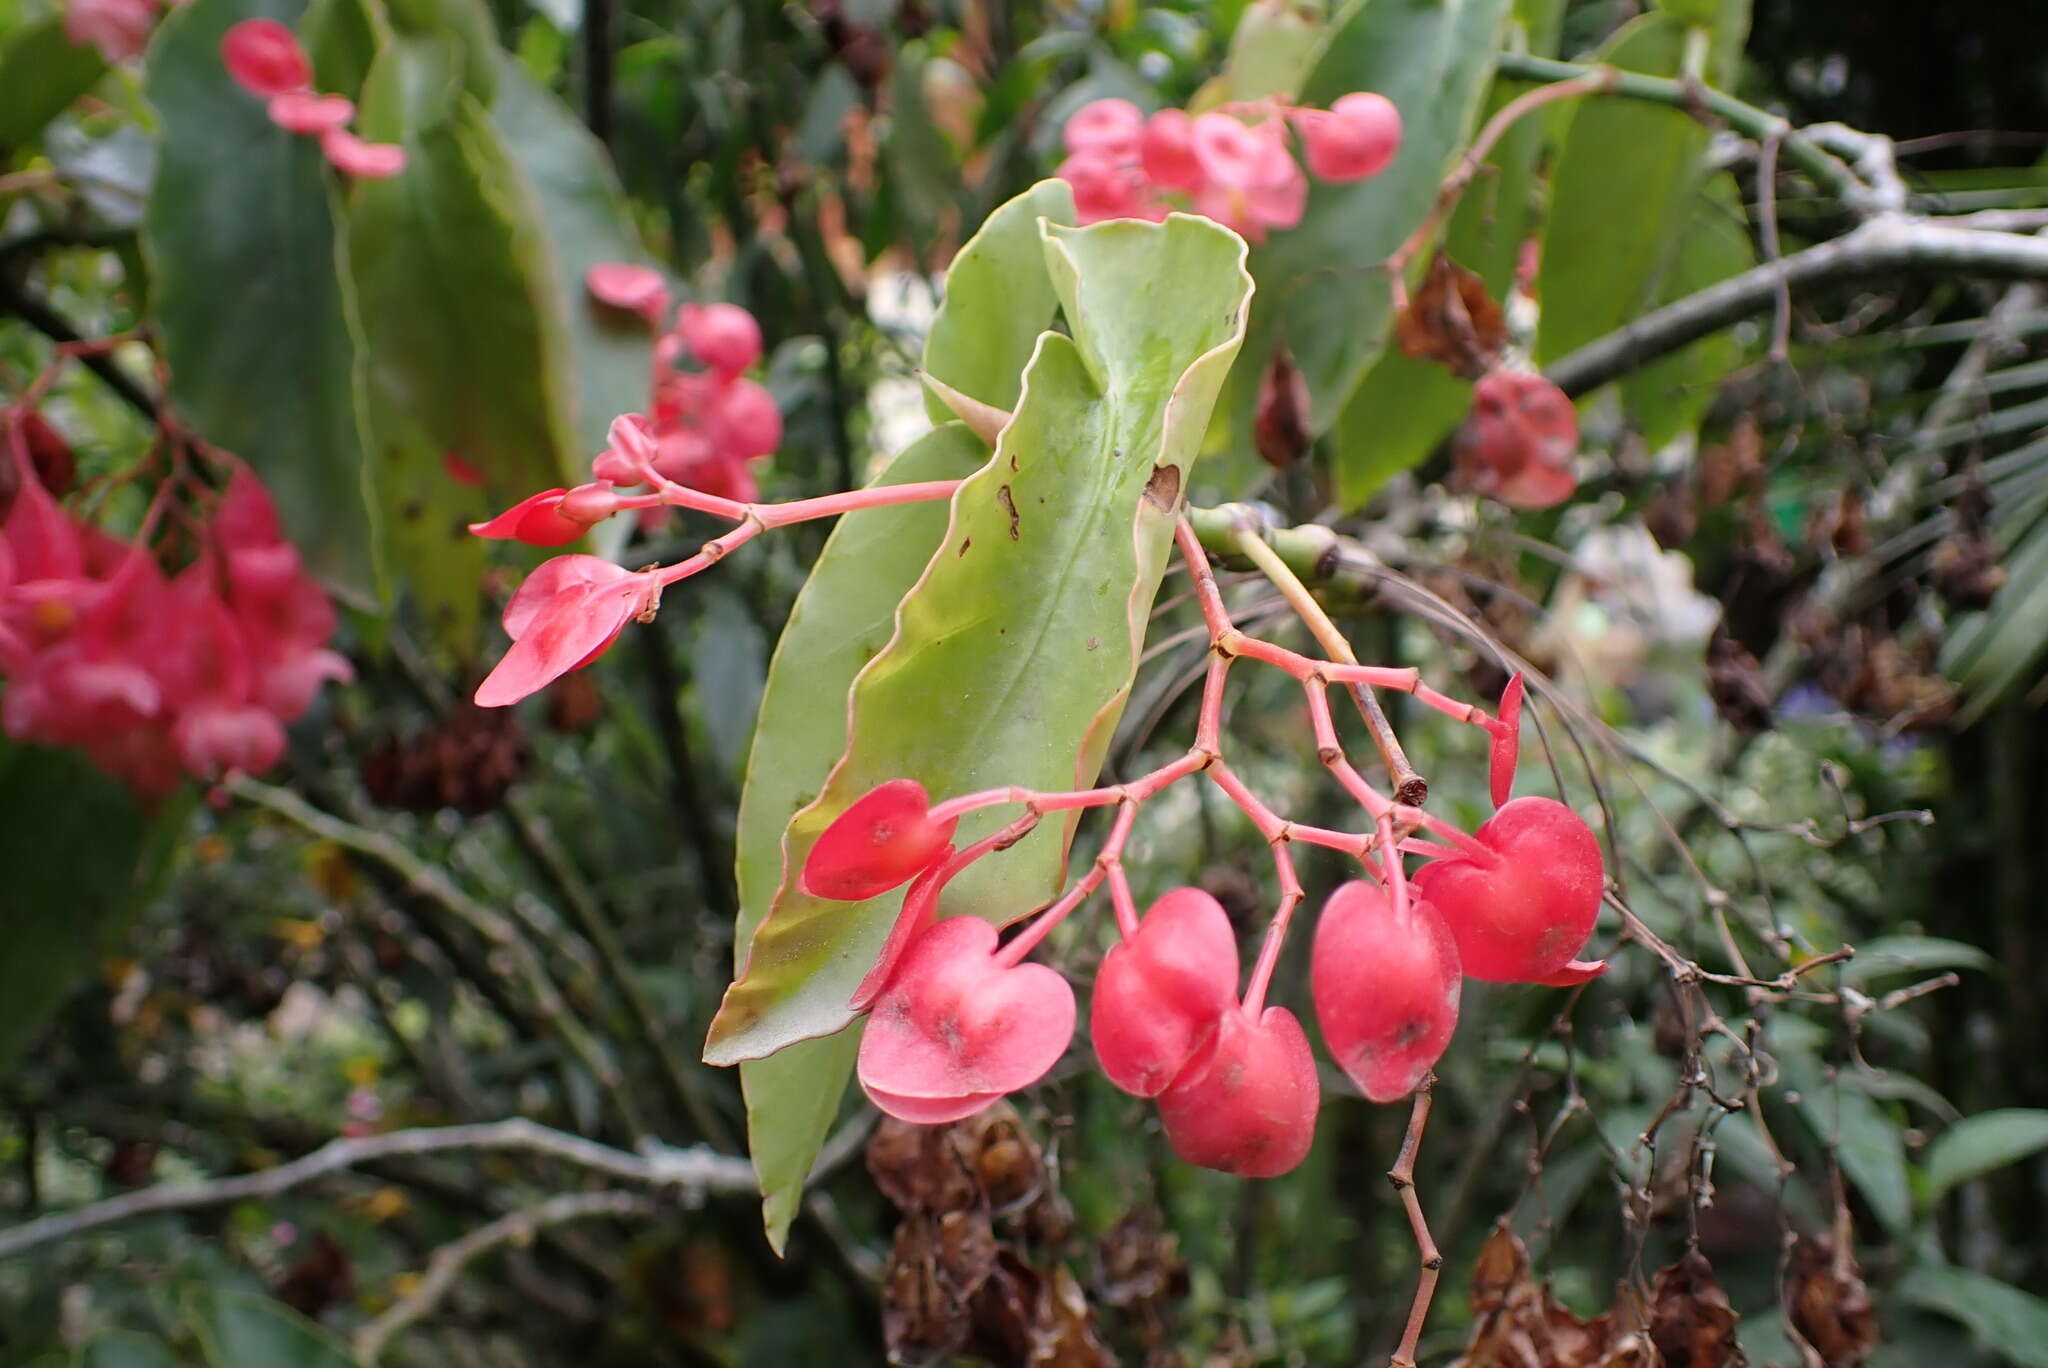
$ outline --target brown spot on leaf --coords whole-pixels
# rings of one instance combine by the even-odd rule
[[[1020,518],[1010,486],[1005,484],[998,487],[997,500],[1007,514],[1009,521],[1009,536],[1012,541],[1020,540]]]
[[[971,546],[971,537],[963,538],[955,557],[963,557],[967,553]]]
[[[1154,467],[1144,492],[1144,499],[1160,511],[1170,513],[1177,508],[1181,492],[1182,476],[1180,469],[1172,464]]]

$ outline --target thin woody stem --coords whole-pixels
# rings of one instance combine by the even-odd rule
[[[1417,1088],[1407,1130],[1395,1163],[1387,1175],[1403,1203],[1418,1250],[1419,1272],[1417,1288],[1403,1336],[1390,1361],[1390,1368],[1416,1368],[1415,1351],[1432,1302],[1443,1259],[1431,1235],[1414,1184],[1414,1165],[1429,1115],[1436,1078],[1431,1071]]]
[[[1278,907],[1268,926],[1259,956],[1244,994],[1243,1007],[1248,1016],[1256,1021],[1263,1008],[1265,996],[1276,968],[1295,911],[1305,896],[1288,849],[1288,836],[1284,831],[1268,841],[1281,891]]]

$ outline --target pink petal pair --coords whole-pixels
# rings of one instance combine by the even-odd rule
[[[658,602],[661,585],[652,575],[628,571],[598,557],[568,554],[547,561],[523,582],[503,612],[503,625],[514,644],[475,691],[475,702],[482,707],[508,706],[532,694],[563,675],[591,662],[613,643],[629,621],[651,611]]]

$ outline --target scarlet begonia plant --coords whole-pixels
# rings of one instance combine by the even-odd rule
[[[1247,509],[1206,514],[1208,546],[1185,502],[1195,456],[1240,343],[1251,292],[1242,239],[1212,219],[1177,213],[1073,225],[1076,195],[1050,181],[998,211],[959,255],[926,358],[930,389],[955,415],[865,489],[772,505],[737,496],[752,448],[722,402],[758,349],[742,316],[688,304],[656,344],[651,413],[620,417],[587,485],[538,495],[473,530],[548,546],[623,510],[686,509],[734,524],[687,560],[631,571],[581,553],[549,560],[512,597],[504,621],[514,644],[476,694],[481,704],[508,704],[593,659],[670,589],[771,527],[848,513],[797,607],[776,666],[831,755],[815,781],[778,771],[778,700],[764,706],[743,821],[783,827],[772,889],[743,865],[741,961],[705,1048],[708,1061],[745,1066],[756,1150],[775,1222],[833,1110],[817,1086],[819,1052],[852,1048],[861,1087],[883,1111],[920,1124],[957,1120],[1042,1079],[1068,1052],[1080,1012],[1066,975],[1034,957],[1069,917],[1105,888],[1117,938],[1096,979],[1090,1014],[1096,1055],[1113,1083],[1156,1101],[1167,1136],[1188,1161],[1255,1178],[1288,1172],[1310,1147],[1322,1089],[1302,1020],[1268,995],[1303,892],[1295,850],[1333,851],[1354,875],[1324,908],[1314,953],[1314,1012],[1337,1063],[1369,1098],[1390,1102],[1424,1085],[1456,1022],[1460,975],[1536,983],[1582,982],[1605,966],[1579,959],[1604,893],[1599,844],[1571,809],[1549,798],[1511,799],[1522,697],[1518,676],[1495,715],[1434,690],[1414,670],[1362,666]],[[1139,916],[1123,860],[1142,810],[1179,784],[1210,783],[1243,813],[1272,854],[1278,901],[1247,974],[1228,917],[1205,892],[1181,888]],[[1333,686],[1377,719],[1368,691],[1393,690],[1488,736],[1496,817],[1471,834],[1423,808],[1414,785],[1383,793],[1346,756],[1328,701]],[[1199,604],[1211,651],[1195,733],[1183,754],[1122,783],[1095,780],[1137,667],[1154,598],[1176,552]],[[1300,687],[1311,751],[1360,809],[1351,830],[1297,822],[1270,808],[1232,767],[1224,711],[1238,663],[1281,670]],[[1214,552],[1250,558],[1317,633],[1321,657],[1249,635],[1236,625],[1210,566]],[[669,301],[652,274],[606,267],[589,279],[594,295],[660,325]],[[947,348],[998,276],[1010,309],[970,348]],[[1093,860],[1071,881],[1066,865],[1080,816],[1098,808],[1112,815]],[[810,1097],[787,1096],[777,1065],[800,1058]],[[837,645],[819,654],[823,615]]]

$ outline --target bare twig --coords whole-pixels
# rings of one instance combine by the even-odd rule
[[[1418,1250],[1419,1271],[1417,1288],[1403,1336],[1390,1361],[1390,1368],[1416,1368],[1415,1351],[1430,1308],[1443,1261],[1427,1224],[1414,1183],[1414,1165],[1432,1104],[1435,1074],[1426,1074],[1415,1093],[1410,1120],[1394,1166],[1387,1174],[1390,1182],[1401,1197]]]
[[[603,1216],[622,1218],[651,1215],[658,1207],[654,1199],[645,1193],[613,1190],[560,1195],[493,1221],[434,1251],[417,1287],[363,1327],[353,1337],[351,1347],[355,1357],[367,1365],[375,1365],[389,1341],[432,1312],[467,1265],[501,1246],[529,1244],[544,1227]]]

